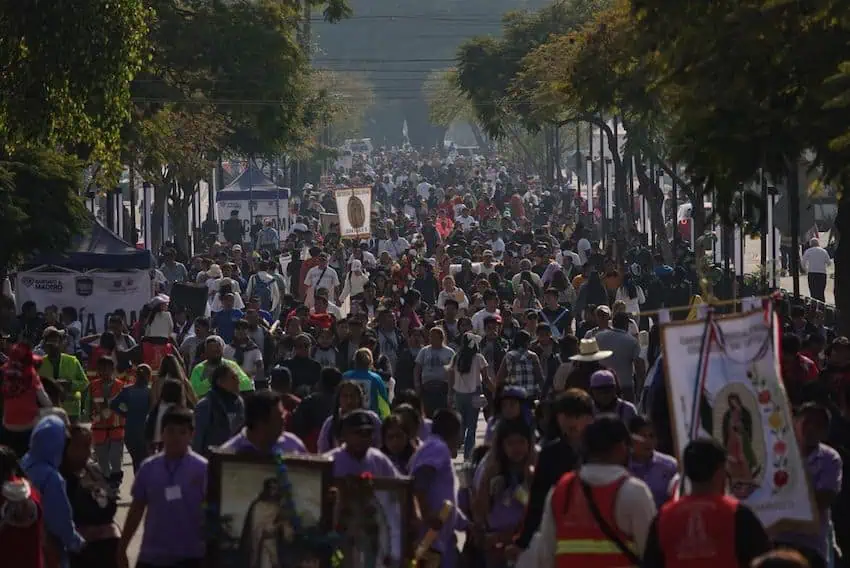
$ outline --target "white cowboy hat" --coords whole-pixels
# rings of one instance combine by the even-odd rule
[[[578,355],[571,356],[569,359],[573,361],[585,362],[598,361],[608,358],[614,353],[610,350],[600,350],[596,338],[592,338],[590,339],[582,339],[579,346],[580,352]]]

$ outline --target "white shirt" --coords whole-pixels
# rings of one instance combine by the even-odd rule
[[[818,246],[809,248],[802,254],[802,263],[807,272],[812,273],[826,274],[827,268],[832,262],[827,251],[823,248]]]
[[[655,502],[647,485],[640,479],[631,476],[623,466],[596,464],[584,464],[579,471],[579,478],[592,486],[609,484],[624,476],[628,476],[617,494],[614,506],[614,520],[618,528],[631,537],[636,555],[642,556],[651,523],[657,512]],[[543,514],[540,525],[527,550],[522,553],[516,562],[516,568],[554,568],[557,541],[555,521],[552,511],[552,489],[546,497]]]
[[[244,352],[244,356],[242,364],[240,366],[247,375],[252,378],[262,375],[262,371],[258,371],[258,369],[262,368],[263,361],[262,350],[258,348]],[[226,345],[223,351],[224,358],[234,360],[235,352],[236,351],[234,347],[230,345]]]
[[[321,288],[327,289],[331,294],[335,294],[336,288],[340,285],[340,281],[337,272],[329,266],[325,269],[319,266],[314,266],[306,273],[304,284],[312,288],[314,292]]]
[[[420,197],[420,198],[424,200],[428,200],[430,196],[431,185],[427,181],[423,181],[417,185],[417,193]]]
[[[370,252],[361,250],[362,257],[362,261],[361,261],[365,268],[375,268],[377,265],[377,261],[374,255]],[[347,264],[349,265],[355,260],[357,260],[353,254],[348,258]]]
[[[587,262],[588,258],[587,251],[591,250],[591,244],[587,238],[583,238],[578,241],[576,248],[581,262],[577,266],[581,266]]]
[[[454,291],[450,293],[444,290],[439,293],[437,302],[437,306],[440,310],[444,310],[447,299],[455,299],[458,303],[458,309],[464,309],[468,308],[469,304],[468,298],[463,290],[456,287]]]
[[[408,250],[411,246],[408,240],[403,237],[399,237],[394,241],[390,239],[380,240],[378,249],[379,255],[387,251],[393,260],[396,260]]]
[[[266,271],[260,271],[248,279],[246,291],[246,297],[251,298],[256,287],[256,279],[260,279],[264,283],[270,283],[269,289],[272,303],[272,311],[277,310],[280,304],[280,293],[275,278]]]
[[[474,218],[468,215],[465,216],[461,215],[456,218],[456,224],[460,225],[463,232],[467,232],[471,230],[476,223]]]
[[[454,369],[454,379],[453,390],[458,393],[469,394],[479,392],[482,388],[481,371],[488,368],[487,361],[481,353],[476,353],[473,359],[468,373],[461,373],[457,367],[457,356],[455,356]]]
[[[471,318],[471,322],[473,326],[473,329],[476,333],[483,334],[485,329],[484,323],[485,319],[489,317],[494,316],[500,315],[500,310],[498,309],[494,312],[490,312],[485,308],[475,313]]]
[[[504,253],[505,249],[505,243],[501,237],[498,237],[494,240],[488,241],[488,246],[494,253],[496,255]]]

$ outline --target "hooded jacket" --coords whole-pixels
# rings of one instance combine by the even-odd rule
[[[38,490],[41,496],[45,527],[47,532],[59,546],[61,553],[60,567],[64,568],[68,566],[67,551],[80,551],[85,541],[76,530],[73,520],[72,510],[66,494],[66,483],[59,471],[66,441],[66,427],[64,422],[59,416],[47,416],[40,420],[33,431],[30,441],[30,451],[22,458],[21,465],[27,476]]]

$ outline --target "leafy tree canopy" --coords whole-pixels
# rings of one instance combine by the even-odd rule
[[[67,154],[50,149],[26,148],[17,149],[13,158],[0,161],[0,211],[2,215],[0,226],[0,273],[12,264],[19,262],[34,251],[49,251],[62,250],[85,224],[88,214],[84,203],[78,192],[81,185],[82,166],[79,160]]]
[[[591,17],[593,13],[607,5],[608,0],[559,0],[537,12],[510,12],[503,17],[503,33],[501,38],[485,37],[475,37],[462,44],[458,51],[458,85],[471,101],[482,125],[490,136],[497,137],[504,135],[504,121],[512,115],[520,117],[528,128],[535,129],[541,124],[533,119],[533,104],[525,97],[517,97],[512,88],[515,79],[522,68],[523,60],[529,53],[549,40],[552,35],[561,34],[577,29]]]
[[[451,69],[438,70],[431,73],[424,83],[423,90],[429,109],[429,118],[432,123],[440,126],[447,127],[457,120],[465,120],[469,122],[477,122],[477,116],[474,108],[469,98],[465,96],[458,83],[458,73],[456,69]]]
[[[0,141],[6,154],[22,147],[42,145],[63,148],[88,161],[102,161],[118,171],[118,153],[121,127],[129,117],[130,100],[129,85],[146,57],[148,23],[150,15],[142,0],[80,0],[72,3],[62,2],[4,2],[0,10]]]
[[[633,0],[637,47],[653,57],[655,68],[653,90],[664,93],[675,113],[667,136],[675,159],[685,163],[695,177],[712,179],[720,191],[736,190],[738,183],[752,178],[761,166],[782,178],[804,150],[814,148],[824,151],[830,125],[842,115],[825,106],[830,96],[825,81],[836,72],[850,37],[839,19],[829,13],[838,3],[827,0],[796,2],[784,0],[724,0],[702,3],[687,2],[673,3],[650,0]]]

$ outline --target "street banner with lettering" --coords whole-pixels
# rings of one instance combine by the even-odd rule
[[[744,314],[718,318],[710,314],[705,321],[669,323],[662,327],[662,341],[668,399],[676,449],[680,458],[690,439],[713,436],[728,451],[727,476],[730,492],[753,510],[768,530],[815,530],[818,517],[794,428],[791,409],[782,384],[777,349],[779,338],[773,310],[768,307]]]
[[[102,272],[79,273],[75,272],[42,272],[30,271],[18,273],[16,280],[16,298],[18,311],[24,303],[30,301],[35,302],[37,309],[42,312],[46,306],[54,305],[60,310],[65,307],[72,307],[76,309],[81,322],[83,336],[103,333],[110,314],[121,308],[126,313],[129,326],[135,322],[141,309],[151,298],[151,280],[149,271],[137,271],[116,273]]]
[[[367,237],[371,235],[371,211],[372,199],[370,187],[339,189],[335,191],[341,238],[356,238]]]

